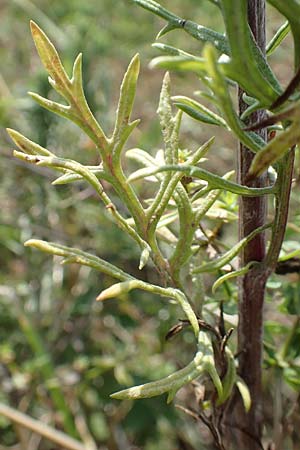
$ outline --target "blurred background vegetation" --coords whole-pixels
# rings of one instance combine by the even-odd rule
[[[61,413],[67,408],[72,414],[80,437],[92,448],[113,450],[142,449],[148,450],[201,449],[199,426],[161,398],[122,403],[110,400],[109,394],[123,387],[163,376],[188,361],[193,350],[189,331],[180,338],[180,356],[177,348],[179,341],[165,342],[165,334],[178,318],[176,312],[162,300],[139,292],[130,295],[130,302],[112,300],[104,305],[95,302],[95,298],[103,288],[111,284],[111,280],[97,274],[86,267],[61,266],[58,260],[23,247],[24,240],[34,237],[55,241],[89,250],[131,272],[148,279],[156,278],[149,268],[138,274],[138,253],[132,242],[113,225],[91,190],[82,184],[52,188],[53,174],[48,170],[26,165],[12,158],[12,145],[4,129],[9,126],[56,153],[94,165],[96,156],[90,143],[75,126],[40,108],[26,95],[27,91],[37,92],[44,97],[53,96],[46,74],[39,61],[29,32],[29,19],[35,20],[55,43],[67,68],[71,69],[74,58],[81,51],[84,56],[84,80],[89,104],[106,131],[111,130],[121,78],[131,57],[137,52],[141,54],[142,65],[134,116],[142,118],[142,124],[133,136],[131,144],[151,151],[160,148],[161,142],[156,110],[163,73],[159,70],[151,71],[148,67],[149,60],[157,54],[151,45],[163,22],[126,0],[64,0],[2,0],[0,6],[0,175],[1,179],[0,190],[0,400],[47,423],[62,427]],[[197,0],[167,0],[160,2],[183,17],[222,31],[222,20],[211,3]],[[207,166],[221,173],[234,168],[234,143],[228,135],[220,137]],[[183,124],[182,145],[194,149],[215,132],[214,126],[209,128],[185,118]],[[273,58],[277,75],[285,85],[292,74],[290,41],[287,39]],[[299,305],[290,306],[296,291],[278,294],[281,283],[275,276],[270,282],[269,297],[274,298],[276,288],[277,303],[290,314],[300,315]],[[174,94],[190,95],[200,87],[194,76],[172,75]],[[23,440],[9,421],[0,416],[0,445],[10,447]],[[164,42],[201,54],[201,45],[181,33],[166,35]],[[288,249],[297,246],[295,235],[300,232],[299,201],[294,193],[294,212],[288,234]],[[274,333],[282,334],[288,322],[276,328],[269,322],[269,354],[271,363]],[[32,437],[30,449],[54,449],[51,443]],[[272,20],[267,33],[272,34],[282,19],[270,10]],[[231,224],[229,241],[236,242],[236,226]],[[188,389],[179,395],[179,400],[185,401],[191,393]],[[236,201],[226,207],[235,218]],[[236,314],[235,301],[227,308]],[[139,190],[142,196],[145,188],[141,183]],[[296,285],[289,283],[289,289],[297,289]],[[237,299],[232,287],[232,299]],[[222,218],[216,217],[217,227]]]

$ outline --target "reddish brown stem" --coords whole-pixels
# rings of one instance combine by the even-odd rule
[[[265,292],[265,286],[268,274],[266,269],[262,266],[249,272],[241,279],[239,287],[239,314],[238,337],[239,365],[239,373],[249,387],[252,403],[250,411],[246,413],[238,392],[234,398],[228,411],[231,416],[226,418],[234,428],[234,436],[230,437],[231,445],[235,442],[236,448],[240,450],[261,450],[262,422],[262,348],[263,326],[263,307]],[[255,229],[265,223],[267,207],[266,198],[262,197],[247,198],[241,196],[239,214],[239,231],[240,239],[246,236]],[[265,47],[265,0],[248,0],[248,20],[254,36],[260,48],[264,51]],[[250,182],[247,180],[247,174],[254,156],[253,152],[240,144],[238,159],[238,182],[253,187],[262,187],[266,185],[266,174]],[[263,261],[265,257],[265,236],[262,232],[252,240],[244,250],[241,256],[241,267],[252,261]],[[249,119],[248,126],[264,119],[265,115],[264,111],[256,111]],[[239,90],[239,109],[241,115],[247,107],[242,100],[243,91]],[[260,135],[266,140],[266,130],[259,130]]]

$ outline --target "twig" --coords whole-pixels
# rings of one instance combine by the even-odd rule
[[[49,426],[37,420],[32,418],[25,414],[20,412],[15,409],[8,406],[0,402],[0,414],[1,414],[15,423],[24,427],[28,429],[59,445],[65,449],[72,450],[89,450],[84,445],[77,440],[68,436],[64,433]]]
[[[194,411],[188,408],[186,408],[176,403],[175,407],[193,418],[198,421],[202,421],[209,429],[214,439],[216,447],[219,450],[226,450],[222,442],[222,439],[218,430],[212,422],[210,418],[206,416],[202,413],[197,413]]]

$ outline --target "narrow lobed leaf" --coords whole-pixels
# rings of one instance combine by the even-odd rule
[[[237,381],[236,384],[242,398],[245,410],[247,413],[250,410],[252,401],[251,402],[251,397],[249,389],[245,382],[239,376]]]
[[[248,178],[250,180],[261,175],[264,172],[272,165],[282,158],[287,151],[300,142],[300,130],[299,121],[294,121],[291,126],[284,131],[279,134],[273,139],[259,152],[255,156],[250,167]]]
[[[168,402],[173,398],[175,393],[184,385],[192,381],[200,375],[202,368],[196,366],[194,361],[187,366],[181,369],[162,379],[126,389],[120,391],[113,394],[111,394],[111,398],[122,400],[127,399],[138,399],[149,398],[161,395],[168,392],[172,391],[172,397],[168,397]]]
[[[77,124],[92,140],[95,144],[103,158],[108,146],[108,141],[100,125],[95,118],[91,111],[85,98],[82,82],[82,57],[80,53],[75,61],[73,68],[73,75],[71,80],[67,75],[56,50],[54,46],[44,32],[33,22],[31,22],[32,35],[37,49],[42,62],[50,76],[49,81],[51,85],[68,103],[70,107],[45,99],[36,94],[31,94],[34,99],[40,104],[47,109],[71,120]]]
[[[155,58],[150,62],[149,67],[152,68],[157,68],[157,67],[169,70],[173,70],[193,72],[199,75],[202,75],[206,73],[205,66],[205,60],[200,58],[188,58],[185,56],[160,56]]]
[[[267,56],[270,56],[277,48],[282,42],[291,30],[290,25],[288,21],[286,21],[277,31],[266,47],[266,52]]]
[[[82,69],[82,53],[79,53],[74,62],[72,74],[72,77],[70,81],[74,88],[74,92],[77,97],[79,98],[83,96],[84,96],[83,90]]]
[[[131,0],[135,3],[145,9],[151,12],[168,21],[171,21],[180,23],[181,19],[181,18],[167,10],[167,9],[163,7],[158,3],[152,0]]]
[[[62,185],[84,180],[84,178],[82,175],[68,171],[68,172],[63,175],[62,175],[52,182],[52,185]],[[100,179],[103,179],[109,182],[113,182],[110,176],[102,169],[97,166],[87,166],[88,169]]]
[[[169,55],[173,56],[177,56],[186,57],[189,59],[193,59],[197,60],[197,58],[191,54],[186,52],[182,50],[166,44],[162,43],[154,43],[153,42],[152,47],[161,51]]]
[[[240,141],[250,149],[256,152],[266,144],[261,137],[254,133],[247,133],[243,130],[244,124],[239,118],[237,114],[230,95],[226,79],[217,60],[217,55],[215,50],[211,45],[207,45],[204,49],[204,55],[207,61],[206,68],[207,72],[211,79],[210,86],[218,100],[218,104],[227,123],[231,130],[236,134]]]
[[[125,126],[129,124],[132,109],[136,91],[136,86],[139,73],[140,65],[140,61],[139,56],[137,53],[132,59],[125,74],[121,85],[120,92],[120,96],[117,110],[116,119],[115,129],[113,135],[113,139],[119,136]]]
[[[97,301],[101,301],[112,298],[117,297],[122,294],[130,292],[131,290],[139,287],[139,283],[135,280],[128,280],[130,281],[126,281],[119,283],[115,284],[104,290],[98,295],[96,299]]]
[[[235,385],[237,380],[237,375],[234,357],[232,353],[229,349],[230,348],[226,347],[226,355],[227,369],[224,377],[222,380],[223,391],[222,396],[218,398],[217,404],[218,406],[226,402],[230,396]]]
[[[64,105],[47,99],[43,97],[38,94],[32,92],[28,92],[32,99],[36,101],[39,105],[50,111],[63,117],[74,121],[78,120],[78,119],[72,111],[70,106]]]
[[[190,98],[183,96],[173,96],[172,99],[173,103],[179,108],[181,109],[193,118],[202,122],[215,125],[221,126],[225,128],[229,128],[228,127],[225,120],[220,116],[198,102]]]
[[[215,365],[213,357],[213,351],[210,338],[202,330],[199,334],[198,350],[193,360],[185,367],[177,371],[162,379],[144,384],[120,391],[111,395],[112,398],[123,400],[124,399],[137,399],[148,398],[168,393],[168,402],[172,401],[177,392],[181,387],[199,377],[202,373],[207,372],[215,378],[215,373],[212,369]],[[222,395],[223,391],[221,382],[216,372],[216,376],[219,380],[217,383],[218,394]]]
[[[215,281],[212,287],[212,293],[214,294],[216,291],[222,284],[230,279],[245,275],[246,274],[252,269],[255,264],[260,264],[256,262],[250,262],[244,267],[240,269],[233,271],[232,271],[221,276]]]
[[[171,31],[172,31],[179,28],[178,25],[179,24],[174,24],[171,22],[170,22],[162,28],[159,32],[156,37],[157,40]]]
[[[139,270],[142,270],[146,265],[149,260],[149,258],[151,254],[151,248],[148,246],[142,250],[142,252],[140,258],[139,266]]]
[[[54,46],[47,36],[35,22],[31,20],[30,24],[32,36],[34,41],[41,60],[47,71],[55,83],[56,88],[60,94],[64,93],[68,95],[71,85],[70,79],[66,73],[58,54]]]
[[[161,90],[159,104],[157,111],[160,118],[160,124],[165,143],[168,146],[170,138],[173,128],[173,122],[171,102],[170,89],[170,76],[168,72],[167,72],[164,77]]]
[[[261,195],[272,194],[276,191],[276,186],[261,188],[253,188],[235,183],[206,170],[196,166],[190,166],[183,164],[179,165],[168,165],[157,167],[148,167],[140,169],[132,174],[128,179],[129,181],[133,181],[150,176],[155,175],[161,172],[168,171],[181,172],[192,177],[207,181],[211,189],[224,189],[235,194],[253,197]]]
[[[25,153],[30,155],[34,155],[51,156],[56,156],[48,150],[44,148],[32,141],[27,138],[18,132],[12,129],[8,128],[7,131],[10,136],[19,149],[23,151]]]
[[[230,47],[231,61],[230,65],[232,69],[230,73],[231,78],[239,83],[247,93],[260,100],[263,104],[267,106],[271,104],[280,92],[280,87],[275,77],[257,46],[251,33],[247,17],[247,1],[243,0],[222,0],[222,10],[226,31]]]
[[[262,232],[268,228],[270,228],[271,224],[266,224],[256,229],[247,236],[242,239],[229,250],[219,257],[207,263],[205,263],[201,266],[193,269],[193,273],[206,273],[213,272],[216,270],[220,269],[232,261],[245,246],[258,234]]]
[[[59,244],[45,241],[37,239],[30,239],[23,244],[27,247],[33,247],[38,249],[44,252],[59,256],[66,258],[71,258],[71,261],[74,262],[91,267],[101,272],[123,281],[126,281],[132,278],[132,277],[117,267],[107,262],[96,256],[78,249],[69,247]]]

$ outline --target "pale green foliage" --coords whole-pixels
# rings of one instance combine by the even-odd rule
[[[163,379],[143,385],[124,390],[112,395],[113,398],[122,399],[129,399],[146,398],[158,395],[167,392],[168,394],[168,402],[172,401],[177,391],[185,384],[192,381],[206,371],[210,376],[214,383],[218,393],[220,404],[226,398],[227,392],[224,392],[221,381],[215,367],[212,344],[210,339],[206,333],[202,331],[199,333],[198,346],[198,350],[192,362],[190,363],[184,368],[170,375]],[[233,382],[235,378],[229,365],[227,374]],[[231,357],[232,365],[234,365],[234,360],[232,354]],[[232,386],[227,390],[231,391]]]
[[[286,21],[277,31],[266,47],[266,52],[268,56],[272,54],[290,32],[290,25],[288,21]]]
[[[268,145],[253,131],[246,130],[243,121],[238,116],[231,98],[230,86],[235,82],[247,92],[249,107],[245,115],[261,107],[271,107],[282,90],[266,60],[257,46],[248,27],[245,1],[235,0],[213,1],[222,11],[226,32],[226,37],[191,21],[185,21],[151,0],[133,0],[138,4],[165,19],[167,24],[159,34],[159,38],[175,28],[182,28],[193,37],[207,43],[200,58],[169,46],[156,46],[171,55],[157,58],[152,65],[197,73],[207,88],[207,96],[217,108],[217,112],[185,96],[171,97],[170,77],[167,71],[163,81],[159,102],[158,113],[164,146],[163,152],[154,157],[144,150],[135,148],[127,151],[126,155],[144,167],[128,175],[124,172],[123,151],[129,137],[140,121],[130,121],[135,96],[140,64],[138,54],[131,60],[122,82],[114,129],[111,137],[107,136],[90,109],[84,94],[82,78],[82,55],[76,58],[71,79],[67,74],[55,48],[46,35],[35,23],[31,24],[32,34],[42,62],[49,75],[49,83],[68,104],[61,104],[32,93],[32,98],[45,108],[74,122],[91,138],[101,159],[98,165],[90,166],[57,156],[13,130],[8,132],[20,150],[15,152],[15,156],[27,162],[52,168],[61,174],[52,184],[58,185],[83,180],[94,189],[117,225],[135,241],[140,250],[140,270],[147,264],[154,264],[161,277],[161,285],[146,283],[104,260],[81,250],[33,239],[25,244],[55,255],[62,256],[64,264],[75,263],[89,266],[120,281],[99,294],[98,300],[105,300],[138,289],[171,299],[179,305],[193,329],[197,350],[195,357],[186,367],[160,380],[127,389],[113,395],[113,397],[123,399],[143,398],[168,393],[168,401],[172,400],[179,388],[199,377],[205,385],[207,373],[213,382],[214,390],[209,399],[213,406],[222,404],[230,397],[233,387],[237,384],[248,411],[251,403],[247,387],[237,378],[234,357],[227,345],[226,336],[222,336],[216,331],[211,338],[207,331],[199,331],[199,318],[191,305],[190,298],[195,296],[188,286],[189,277],[199,282],[202,273],[216,272],[232,261],[254,236],[271,226],[275,229],[274,224],[266,225],[254,231],[222,255],[199,266],[197,256],[200,246],[194,238],[199,222],[214,204],[222,191],[245,196],[275,195],[278,200],[280,187],[278,183],[266,188],[250,188],[229,180],[230,174],[219,176],[198,166],[215,140],[210,139],[194,152],[187,153],[182,161],[179,137],[183,111],[198,121],[219,126],[235,134],[241,142],[257,154],[249,174],[256,176],[278,161],[284,152],[299,141],[298,105],[277,119],[290,119],[293,123]],[[133,186],[134,181],[148,177],[159,185],[145,207]],[[121,214],[104,187],[103,181],[110,184],[130,215],[128,219]],[[232,276],[240,276],[253,268],[252,264],[222,278],[214,285],[215,289]],[[178,233],[174,236],[168,226],[176,220]],[[285,8],[288,19],[293,7]],[[191,178],[186,187],[183,180],[186,176]],[[172,101],[179,109],[174,115]],[[167,244],[167,251],[159,244],[163,241]],[[215,360],[216,347],[219,351],[217,364]],[[221,374],[218,365],[226,369]],[[227,58],[219,59],[220,54],[225,54]]]
[[[68,106],[42,98],[36,94],[30,94],[37,102],[51,111],[75,122],[93,141],[101,157],[99,166],[86,166],[76,161],[58,157],[53,153],[26,138],[14,130],[8,130],[9,134],[21,151],[15,151],[15,156],[28,162],[52,168],[62,174],[52,183],[56,185],[84,179],[96,192],[119,227],[133,238],[141,248],[140,270],[144,267],[150,257],[170,287],[166,287],[150,284],[136,278],[98,257],[80,250],[53,243],[32,239],[26,242],[26,246],[34,247],[51,254],[62,256],[64,264],[76,263],[86,265],[122,281],[99,293],[98,300],[103,300],[120,295],[133,289],[140,289],[172,299],[180,306],[191,324],[197,339],[199,334],[198,350],[194,360],[185,368],[162,380],[137,388],[126,390],[116,396],[122,398],[136,398],[156,395],[168,391],[170,401],[179,388],[204,372],[209,373],[217,391],[220,405],[229,396],[235,381],[234,361],[231,353],[226,353],[228,369],[224,379],[224,388],[215,366],[211,341],[205,332],[199,333],[198,319],[190,304],[184,287],[181,270],[193,257],[192,245],[195,231],[195,224],[209,209],[218,197],[219,189],[227,188],[243,192],[243,187],[231,182],[227,181],[228,176],[222,178],[206,172],[196,173],[194,184],[197,185],[197,178],[208,181],[208,186],[200,197],[207,195],[199,206],[199,195],[191,196],[181,183],[183,167],[193,171],[214,142],[212,138],[179,165],[179,133],[182,111],[173,116],[170,89],[170,78],[167,72],[163,82],[158,110],[164,143],[164,161],[172,170],[165,169],[147,153],[142,150],[134,149],[128,152],[128,156],[135,159],[147,167],[127,177],[123,171],[121,155],[124,146],[129,136],[139,121],[130,121],[139,70],[139,59],[136,55],[132,60],[122,82],[114,130],[111,138],[107,137],[90,110],[85,98],[82,82],[81,55],[75,60],[72,78],[68,77],[56,50],[45,34],[36,24],[32,23],[31,27],[34,40],[41,59],[50,76],[49,81],[52,86],[67,102]],[[179,220],[179,233],[172,255],[167,259],[161,252],[158,242],[163,221],[163,228],[167,227],[165,220],[168,214],[170,200],[175,201],[177,212],[171,220]],[[143,175],[143,170],[152,171],[160,185],[148,207],[144,208],[132,186],[133,181]],[[112,200],[105,192],[101,180],[111,183],[117,193],[132,215],[132,220],[125,219],[118,211]],[[210,263],[217,268],[223,265],[220,260]],[[236,255],[237,251],[229,257],[225,256],[224,265]],[[254,195],[250,189],[249,194]]]
[[[228,79],[235,81],[243,88],[248,95],[248,101],[249,107],[242,116],[243,120],[252,112],[263,107],[272,109],[272,105],[282,90],[276,77],[254,41],[247,22],[246,1],[234,0],[224,0],[215,4],[221,9],[226,30],[226,37],[222,36],[225,48],[220,48],[219,41],[207,38],[202,38],[199,33],[192,36],[210,44],[204,49],[202,58],[164,44],[155,44],[156,48],[172,56],[161,56],[152,60],[152,66],[182,71],[190,71],[196,73],[207,85],[214,95],[209,97],[213,103],[217,102],[218,109],[222,112],[223,117],[217,116],[197,101],[179,95],[174,99],[177,106],[192,117],[201,122],[221,125],[233,131],[242,143],[255,152],[259,153],[255,159],[249,173],[250,178],[258,177],[271,165],[277,162],[291,147],[299,142],[299,125],[296,118],[299,114],[297,106],[293,105],[286,114],[277,116],[277,121],[288,120],[296,108],[298,112],[291,118],[292,124],[287,130],[280,133],[267,146],[255,132],[245,132],[242,121],[238,118],[233,105],[230,94]],[[288,20],[278,31],[267,46],[268,52],[272,53],[281,43],[291,29],[295,44],[295,62],[297,68],[300,60],[299,35],[299,5],[296,1],[288,2],[269,0],[271,4],[281,12]],[[168,20],[168,31],[182,27],[183,19],[169,15],[167,11],[157,3],[138,0],[133,1],[138,4]],[[183,27],[185,31],[189,33],[189,21],[185,21]],[[223,53],[222,58],[218,60],[219,53]]]
[[[272,165],[282,158],[288,151],[292,147],[300,143],[300,102],[298,101],[291,106],[267,120],[269,125],[281,121],[289,121],[289,126],[283,131],[279,133],[259,152],[258,152],[253,161],[249,171],[249,176],[253,178],[260,175],[271,165]]]

